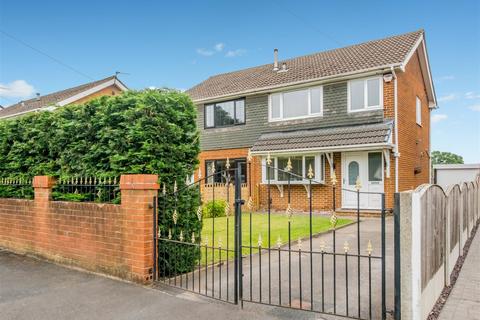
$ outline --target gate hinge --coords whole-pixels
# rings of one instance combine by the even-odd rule
[[[237,204],[244,205],[245,204],[245,200],[241,199],[236,199],[235,202]]]

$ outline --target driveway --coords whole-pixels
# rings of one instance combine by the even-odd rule
[[[346,266],[343,246],[346,240],[349,244],[349,253],[357,254],[357,223],[338,229],[336,233],[336,250],[337,254],[334,269],[332,255],[324,255],[323,270],[320,254],[312,254],[312,267],[313,281],[310,281],[310,254],[304,251],[299,256],[297,241],[292,241],[292,250],[290,258],[287,251],[279,251],[275,248],[270,251],[270,268],[268,249],[263,249],[260,260],[257,254],[243,256],[243,294],[244,300],[308,309],[341,315],[347,315],[347,304],[349,317],[358,316],[358,258],[350,255]],[[366,255],[360,259],[360,313],[362,318],[370,318],[370,305],[373,319],[381,318],[381,259],[371,258],[371,295],[369,295],[369,273],[367,251],[368,242],[371,241],[373,251],[372,256],[381,256],[381,220],[377,218],[362,218],[360,225],[360,254]],[[233,301],[234,291],[234,263],[229,263],[212,267],[167,280],[171,285],[175,284],[218,299]],[[386,298],[387,310],[393,310],[394,297],[393,284],[394,279],[393,242],[393,217],[386,217]],[[328,232],[315,237],[312,242],[313,251],[320,251],[320,247],[324,243],[326,252],[332,252],[332,233]],[[302,250],[309,250],[309,241],[305,239],[302,243]],[[345,276],[348,271],[348,284]],[[322,289],[322,272],[323,274],[323,292]],[[244,305],[252,305],[246,301]],[[289,290],[289,279],[291,290]]]
[[[219,302],[190,293],[186,293],[182,290],[170,290],[164,291],[111,279],[101,276],[82,272],[59,266],[32,258],[13,254],[5,251],[0,251],[0,319],[7,320],[36,319],[40,320],[63,319],[116,319],[207,319],[211,320],[244,319],[332,319],[309,313],[269,307],[247,306],[243,310],[238,306]]]

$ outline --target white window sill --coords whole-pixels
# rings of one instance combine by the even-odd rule
[[[348,113],[353,113],[362,112],[373,111],[382,110],[385,108],[381,107],[368,107],[370,108],[366,108],[355,110],[348,110]]]

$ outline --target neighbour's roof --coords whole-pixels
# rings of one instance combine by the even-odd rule
[[[194,101],[199,101],[256,91],[293,84],[312,81],[332,76],[338,76],[351,73],[401,65],[407,58],[418,42],[423,36],[424,30],[413,32],[341,48],[285,60],[279,62],[280,69],[285,61],[288,72],[279,72],[273,71],[273,63],[233,72],[216,75],[211,77],[187,91]]]
[[[476,163],[478,164],[437,164],[433,165],[433,168],[436,169],[449,169],[447,170],[454,169],[452,170],[461,169],[476,169],[480,170],[480,163]]]
[[[375,144],[386,144],[390,141],[390,137],[392,129],[392,121],[380,123],[361,125],[328,128],[308,130],[302,130],[286,132],[278,132],[263,134],[254,144],[251,151],[255,153],[270,152],[292,151],[296,150],[303,151],[322,149],[327,149],[330,147],[355,146]]]
[[[111,76],[106,78],[63,90],[20,102],[11,106],[0,109],[0,118],[14,116],[18,114],[21,114],[36,110],[40,108],[46,107],[57,104],[65,100],[73,97],[86,91],[110,82],[116,83],[121,88],[126,90],[126,86],[115,76]]]

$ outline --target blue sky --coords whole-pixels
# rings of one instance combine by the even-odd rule
[[[151,86],[187,89],[211,75],[271,62],[273,48],[278,47],[280,59],[316,52],[425,28],[432,71],[440,108],[433,113],[432,149],[453,152],[462,155],[466,162],[480,162],[480,1],[259,1],[49,1],[14,1],[0,0],[0,104],[8,105],[39,92],[44,94],[111,75],[116,71],[129,73],[120,77],[130,88],[139,89]],[[9,38],[6,33],[22,41],[31,47]],[[61,62],[56,62],[37,51],[45,53]]]

